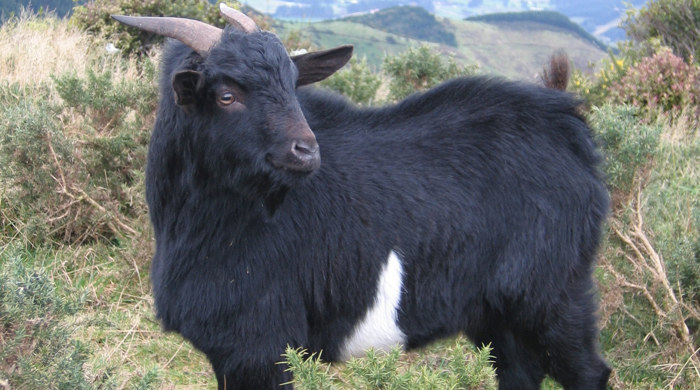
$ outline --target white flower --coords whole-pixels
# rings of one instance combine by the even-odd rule
[[[120,50],[112,43],[107,43],[105,46],[106,51],[110,54],[118,53]]]

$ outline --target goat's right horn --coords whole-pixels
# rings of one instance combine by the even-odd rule
[[[222,30],[218,28],[202,22],[190,19],[171,17],[140,17],[117,15],[111,15],[112,18],[124,24],[146,31],[176,39],[188,46],[203,56],[220,40],[222,34]]]
[[[220,12],[223,18],[230,24],[247,33],[251,33],[259,29],[256,24],[251,18],[239,11],[227,6],[223,2],[220,5]]]

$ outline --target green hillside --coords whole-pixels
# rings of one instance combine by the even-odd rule
[[[401,6],[389,8],[372,13],[344,18],[342,20],[350,22],[363,24],[374,28],[380,30],[416,39],[455,46],[457,44],[454,32],[446,25],[438,21],[436,17],[423,8],[410,6]]]
[[[519,79],[533,80],[549,57],[555,50],[564,49],[579,69],[587,69],[590,62],[597,62],[606,56],[606,52],[597,45],[573,31],[549,24],[530,22],[508,23],[491,23],[476,21],[449,20],[437,18],[436,22],[454,35],[456,45],[442,44],[425,39],[416,39],[404,34],[399,34],[400,27],[388,25],[383,26],[381,30],[362,23],[353,22],[346,19],[311,23],[280,22],[275,28],[282,37],[292,31],[300,33],[318,47],[327,48],[343,44],[355,44],[355,56],[366,57],[368,62],[373,68],[378,69],[385,55],[403,52],[407,47],[426,44],[448,55],[453,55],[458,62],[465,64],[479,64],[482,71]]]
[[[498,13],[475,16],[467,18],[468,21],[478,21],[496,24],[511,24],[531,23],[550,26],[560,28],[565,31],[572,33],[590,42],[603,50],[607,50],[607,46],[585,30],[580,25],[573,22],[566,16],[560,13],[552,11],[528,11],[524,12],[518,12]]]
[[[375,70],[379,68],[383,59],[386,54],[395,54],[405,51],[408,47],[417,46],[423,43],[437,47],[437,45],[424,41],[409,38],[390,33],[361,24],[344,21],[326,21],[313,23],[282,22],[274,27],[280,36],[285,36],[291,32],[297,32],[310,41],[315,47],[328,48],[346,44],[353,44],[355,48],[355,57],[366,57],[368,62]]]
[[[575,34],[552,26],[530,22],[521,24],[493,24],[481,22],[461,21],[451,22],[455,27],[458,44],[457,59],[475,62],[481,65],[484,70],[510,77],[531,80],[541,71],[543,65],[555,50],[564,50],[579,69],[586,70],[589,63],[597,63],[608,54],[597,46]]]

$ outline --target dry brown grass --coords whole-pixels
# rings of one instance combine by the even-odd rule
[[[93,46],[90,37],[74,28],[64,21],[54,18],[45,18],[40,19],[31,14],[23,13],[19,18],[11,20],[0,27],[0,70],[3,80],[26,86],[49,80],[51,75],[71,70],[82,72],[88,62],[89,54],[85,49]]]
[[[6,82],[24,87],[39,84],[45,81],[50,81],[51,76],[71,72],[83,77],[89,68],[97,66],[101,69],[109,69],[113,74],[115,80],[124,79],[136,79],[140,72],[134,59],[124,61],[118,53],[108,53],[105,47],[108,41],[104,38],[91,36],[70,24],[67,20],[59,19],[54,16],[40,17],[24,11],[19,17],[12,19],[0,26],[0,82]]]
[[[679,113],[675,114],[661,113],[655,121],[663,127],[664,131],[661,135],[661,140],[667,144],[675,146],[687,144],[697,141],[700,137],[700,119],[696,114],[698,107],[688,106],[682,109]]]

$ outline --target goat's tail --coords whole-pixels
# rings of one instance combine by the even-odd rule
[[[549,66],[545,65],[543,68],[542,79],[545,87],[565,91],[568,85],[570,76],[570,60],[566,53],[562,50],[558,50],[551,55],[549,62]]]

